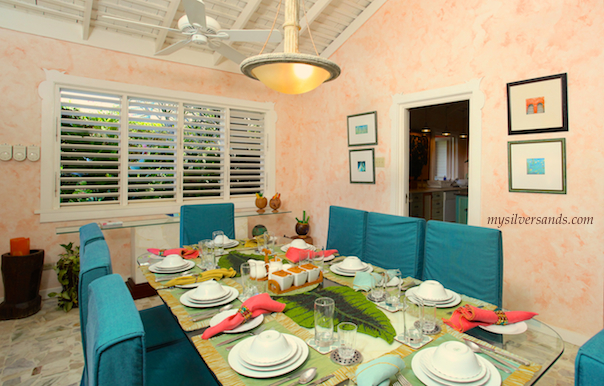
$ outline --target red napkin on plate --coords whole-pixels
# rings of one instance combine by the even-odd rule
[[[221,332],[234,329],[249,319],[254,318],[262,314],[274,312],[282,312],[286,305],[271,299],[267,293],[260,294],[250,298],[243,303],[237,313],[228,317],[214,327],[210,327],[206,329],[202,336],[203,339],[208,339]]]
[[[306,257],[309,251],[305,249],[301,249],[293,247],[289,247],[286,253],[286,258],[292,262],[296,263],[300,260]],[[311,251],[311,258],[315,256],[321,252],[325,257],[330,256],[338,252],[335,248],[331,250],[329,250],[314,252]]]
[[[172,254],[176,254],[181,256],[185,259],[193,259],[199,257],[199,251],[194,249],[185,248],[163,249],[158,249],[150,248],[146,250],[153,254],[160,256],[166,256]]]
[[[502,325],[515,323],[530,319],[538,314],[537,313],[521,311],[509,311],[505,312],[501,311],[492,311],[479,308],[467,304],[456,309],[450,319],[443,319],[443,322],[458,331],[463,332],[467,331],[479,325],[486,326],[496,324]],[[507,317],[507,321],[505,324],[504,321]]]

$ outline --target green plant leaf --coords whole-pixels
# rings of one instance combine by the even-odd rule
[[[54,297],[58,295],[58,293],[54,292],[52,292],[47,295],[50,297]]]
[[[302,327],[309,328],[314,328],[314,303],[317,298],[324,297],[330,297],[335,301],[334,326],[341,322],[345,321],[355,323],[358,327],[358,332],[371,336],[381,338],[390,344],[393,343],[396,332],[387,316],[373,303],[366,299],[364,293],[355,291],[351,287],[329,287],[297,295],[282,297],[277,297],[276,301],[287,304],[284,313]]]
[[[237,273],[236,277],[240,277],[240,267],[242,263],[246,262],[251,259],[259,260],[264,261],[264,256],[260,255],[252,254],[243,254],[235,251],[231,251],[226,255],[221,256],[217,264],[219,267],[229,269],[231,266]]]

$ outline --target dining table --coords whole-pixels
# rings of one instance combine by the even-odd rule
[[[517,360],[507,360],[512,374],[499,370],[503,385],[510,386],[533,385],[539,380],[564,352],[564,343],[560,336],[550,327],[536,318],[526,320],[526,331],[512,334],[494,333],[478,327],[462,333],[439,321],[439,332],[429,336],[432,341],[417,350],[400,342],[406,321],[407,327],[418,318],[410,309],[405,312],[391,309],[383,304],[377,304],[366,298],[360,301],[370,303],[385,315],[394,329],[395,337],[371,336],[361,332],[357,332],[356,349],[362,354],[362,364],[387,354],[399,355],[406,365],[400,372],[412,385],[425,385],[414,373],[412,363],[414,356],[425,349],[438,346],[445,342],[471,340],[497,354],[501,354],[499,358],[517,358]],[[348,366],[343,366],[331,360],[329,352],[320,352],[313,348],[309,349],[309,355],[300,367],[289,373],[267,378],[258,378],[242,375],[229,366],[230,345],[220,345],[225,341],[239,336],[244,337],[251,336],[250,331],[238,335],[223,333],[204,340],[201,335],[210,325],[211,317],[199,320],[191,316],[205,310],[186,306],[179,300],[190,289],[172,285],[161,278],[169,275],[153,273],[148,269],[163,258],[148,252],[137,257],[139,268],[163,301],[167,305],[192,344],[221,384],[232,386],[267,386],[310,367],[317,367],[316,380],[328,375],[334,376],[321,384],[327,386],[344,385],[343,381],[350,380],[350,385],[354,385],[356,371],[360,363]],[[296,336],[308,343],[314,338],[314,329],[297,323],[295,317],[288,316],[287,308],[282,312],[265,314],[261,325],[265,328]],[[337,275],[330,270],[326,261],[322,283],[298,292],[323,291],[335,290],[339,287],[353,293],[354,277]],[[461,302],[452,307],[437,309],[437,319],[449,318],[456,309],[467,304],[488,310],[495,310],[497,306],[460,294]],[[225,250],[225,254],[232,252],[238,255],[248,255],[252,258],[261,259],[254,247],[249,247],[249,240],[240,240],[236,247]],[[237,289],[240,294],[243,290],[240,277],[226,277],[219,280],[221,284]],[[187,273],[197,276],[203,274],[200,257],[190,260],[196,263]],[[277,244],[273,254],[286,261],[285,251]],[[288,301],[287,296],[268,292],[273,299]],[[238,298],[231,302],[233,311],[243,304]],[[422,282],[408,276],[405,282],[418,284]],[[216,259],[220,266],[226,269],[225,260]],[[372,266],[374,272],[384,272],[382,267]],[[294,378],[283,384],[289,385],[298,378]],[[358,290],[365,298],[368,293]],[[339,256],[334,261],[341,260],[344,256]],[[391,385],[397,380],[393,376]],[[214,310],[221,308],[217,305]]]

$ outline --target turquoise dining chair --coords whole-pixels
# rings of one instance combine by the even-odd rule
[[[604,379],[604,330],[602,330],[591,338],[579,348],[575,361],[575,386],[587,386],[600,385]]]
[[[370,212],[367,216],[366,237],[363,261],[388,269],[399,269],[403,277],[411,276],[417,279],[421,278],[423,266],[425,229],[426,221],[423,219]]]
[[[88,340],[85,359],[86,382],[81,386],[102,386],[106,385],[117,386],[164,386],[219,385],[199,354],[189,341],[184,340],[176,344],[150,350],[146,349],[147,332],[128,289],[119,275],[111,274],[98,279],[89,285],[89,298],[88,307],[89,321],[85,329]]]
[[[367,217],[368,212],[360,210],[336,206],[330,206],[327,242],[326,249],[337,249],[340,255],[345,256],[356,256],[363,259],[365,242]]]
[[[502,307],[503,265],[502,233],[496,229],[439,221],[428,221],[426,227],[424,264],[422,280],[437,280],[447,288],[456,292]]]
[[[201,240],[208,239],[212,239],[212,233],[218,230],[223,231],[225,235],[233,240],[235,236],[234,203],[223,203],[219,204],[181,205],[180,220],[180,246],[196,244]]]
[[[104,240],[104,236],[101,229],[97,223],[90,223],[83,226],[79,228],[80,240],[80,253],[83,253],[84,249],[87,244],[100,239]]]

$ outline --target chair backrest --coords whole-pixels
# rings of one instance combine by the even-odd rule
[[[330,206],[327,242],[326,249],[337,249],[340,255],[345,256],[356,256],[363,259],[365,241],[367,217],[367,211],[335,206]]]
[[[120,386],[145,385],[145,352],[144,329],[141,319],[134,302],[120,275],[113,274],[97,279],[89,285],[89,295],[88,312],[90,316],[86,329],[88,344],[86,349],[85,368],[89,386],[101,386],[105,385]]]
[[[411,276],[417,279],[421,278],[423,266],[425,229],[426,220],[419,218],[406,217],[370,212],[367,216],[366,238],[363,261],[388,269],[399,269],[403,277]]]
[[[80,242],[80,253],[83,252],[87,244],[102,239],[104,240],[104,236],[98,224],[96,223],[90,223],[83,226],[79,228]]]
[[[212,232],[219,230],[223,231],[225,235],[232,239],[236,238],[235,237],[234,204],[230,203],[216,204],[186,205],[181,206],[180,221],[180,246],[196,244],[201,240],[212,238]]]
[[[447,288],[459,293],[485,301],[498,306],[502,307],[503,265],[502,235],[498,229],[470,226],[461,224],[437,221],[428,221],[426,229],[424,266],[422,280],[430,279],[439,281]]]

